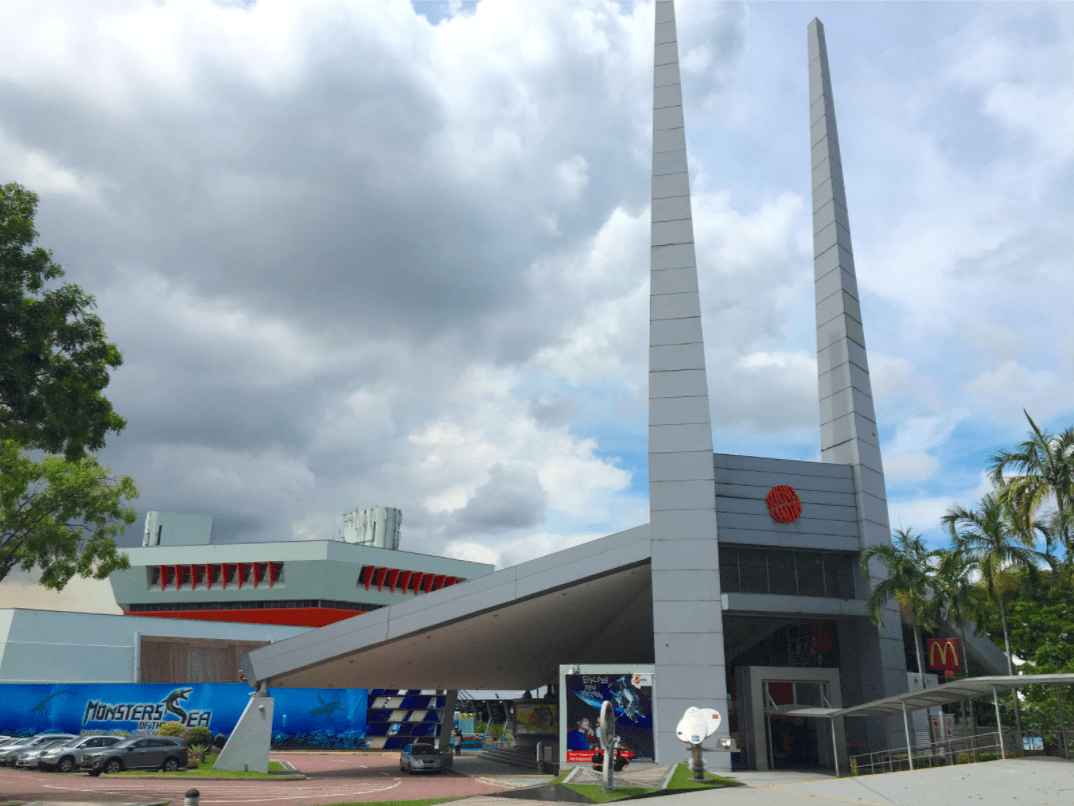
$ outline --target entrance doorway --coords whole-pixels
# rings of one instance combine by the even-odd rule
[[[785,712],[793,707],[842,708],[839,669],[808,669],[788,667],[748,666],[735,668],[738,740],[745,750],[743,766],[757,770],[807,768],[834,768],[836,751],[840,754],[841,767],[846,761],[845,737],[841,719],[836,724],[836,737],[833,743],[830,724],[825,720],[795,716]]]

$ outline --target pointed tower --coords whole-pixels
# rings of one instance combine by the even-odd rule
[[[818,18],[808,24],[812,180],[818,376],[820,405],[821,461],[851,465],[854,477],[861,549],[891,541],[884,479],[855,272],[824,30]],[[880,612],[885,625],[878,631],[864,625],[858,638],[862,702],[907,691],[907,680],[899,611],[891,602]],[[882,569],[873,566],[869,589],[881,578]],[[858,590],[858,597],[866,598],[869,590]]]
[[[655,32],[649,383],[649,468],[656,707],[660,716],[656,740],[659,763],[668,763],[682,756],[683,746],[673,732],[681,716],[689,706],[714,707],[726,716],[726,687],[716,521],[713,452],[687,164],[674,6],[672,0],[657,0]],[[728,754],[717,754],[710,764],[730,764]]]

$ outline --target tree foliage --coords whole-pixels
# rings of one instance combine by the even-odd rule
[[[107,341],[103,323],[93,312],[95,299],[75,284],[52,285],[64,272],[52,259],[51,252],[34,244],[39,236],[33,225],[38,197],[18,184],[0,185],[0,323],[0,439],[11,439],[27,449],[39,449],[73,459],[103,446],[107,432],[120,430],[125,423],[102,393],[109,381],[109,371],[121,365],[123,359],[117,347]]]
[[[131,478],[114,479],[109,477],[109,471],[90,455],[74,460],[51,456],[35,462],[23,453],[13,440],[0,443],[0,581],[17,565],[27,571],[37,568],[42,572],[40,585],[60,591],[74,575],[102,579],[115,570],[129,567],[128,557],[117,551],[113,537],[136,519],[135,510],[124,502],[137,496],[137,489]]]
[[[0,458],[0,582],[17,566],[25,571],[41,570],[40,584],[59,591],[74,575],[102,579],[115,569],[130,567],[126,556],[117,551],[113,538],[135,519],[135,511],[126,503],[138,494],[130,477],[115,478],[89,452],[103,447],[107,433],[119,431],[126,424],[103,393],[112,370],[123,363],[118,347],[107,341],[102,319],[92,313],[95,299],[75,284],[58,282],[64,273],[49,251],[36,245],[38,234],[33,224],[38,197],[18,184],[0,185]]]

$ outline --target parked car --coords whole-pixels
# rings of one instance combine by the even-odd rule
[[[109,747],[85,752],[79,767],[88,771],[91,776],[97,776],[103,772],[114,773],[132,769],[160,769],[164,771],[174,771],[186,766],[188,759],[187,749],[181,740],[168,737],[136,737],[125,738]]]
[[[400,756],[400,770],[412,773],[419,771],[441,773],[443,769],[443,763],[440,752],[431,744],[414,743],[406,746],[402,749]]]
[[[52,745],[43,750],[39,756],[38,767],[45,769],[53,769],[63,772],[69,772],[80,766],[85,756],[89,752],[111,747],[119,742],[124,737],[112,736],[85,736],[74,740],[60,744]]]
[[[29,737],[0,747],[0,765],[14,766],[18,756],[30,749],[47,741],[53,741],[59,739],[72,739],[76,738],[73,734],[54,732]]]
[[[15,764],[16,768],[31,768],[36,769],[39,765],[39,761],[41,754],[50,748],[66,744],[74,740],[62,738],[43,742],[22,752],[16,759]]]

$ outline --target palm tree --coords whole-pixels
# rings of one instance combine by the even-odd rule
[[[1074,563],[1074,484],[1074,426],[1056,434],[1040,429],[1028,414],[1024,412],[1031,428],[1030,438],[1019,444],[1014,451],[999,450],[990,457],[990,473],[994,484],[1010,507],[1021,531],[1032,531],[1030,526],[1047,502],[1054,500],[1056,511],[1053,522],[1068,565]],[[1053,550],[1052,542],[1048,533],[1048,551]]]
[[[876,544],[860,555],[860,567],[863,574],[869,576],[869,562],[877,558],[884,566],[888,576],[875,586],[868,601],[872,621],[877,627],[883,624],[879,614],[880,609],[888,600],[895,600],[912,619],[916,654],[919,671],[923,676],[925,668],[920,629],[934,627],[939,614],[934,553],[926,549],[923,536],[914,534],[912,528],[893,530],[891,544]]]
[[[969,678],[968,659],[967,626],[982,624],[985,601],[985,592],[972,577],[975,562],[958,550],[940,549],[935,552],[937,563],[936,579],[939,603],[943,613],[943,619],[954,629],[959,631],[962,643],[961,662],[963,673]],[[972,699],[968,699],[969,709],[969,719],[976,733],[976,722],[973,714]]]
[[[943,522],[952,538],[955,550],[972,562],[975,570],[979,573],[988,595],[996,601],[999,607],[1009,675],[1015,674],[1008,627],[1003,584],[1004,574],[1012,570],[1025,569],[1033,579],[1040,563],[1048,558],[1033,548],[1035,531],[1045,531],[1042,524],[1030,522],[1027,528],[1017,528],[1020,519],[1013,516],[1006,498],[994,492],[984,496],[975,510],[953,505],[944,517]],[[1017,690],[1013,692],[1016,728],[1021,734],[1021,726]]]

